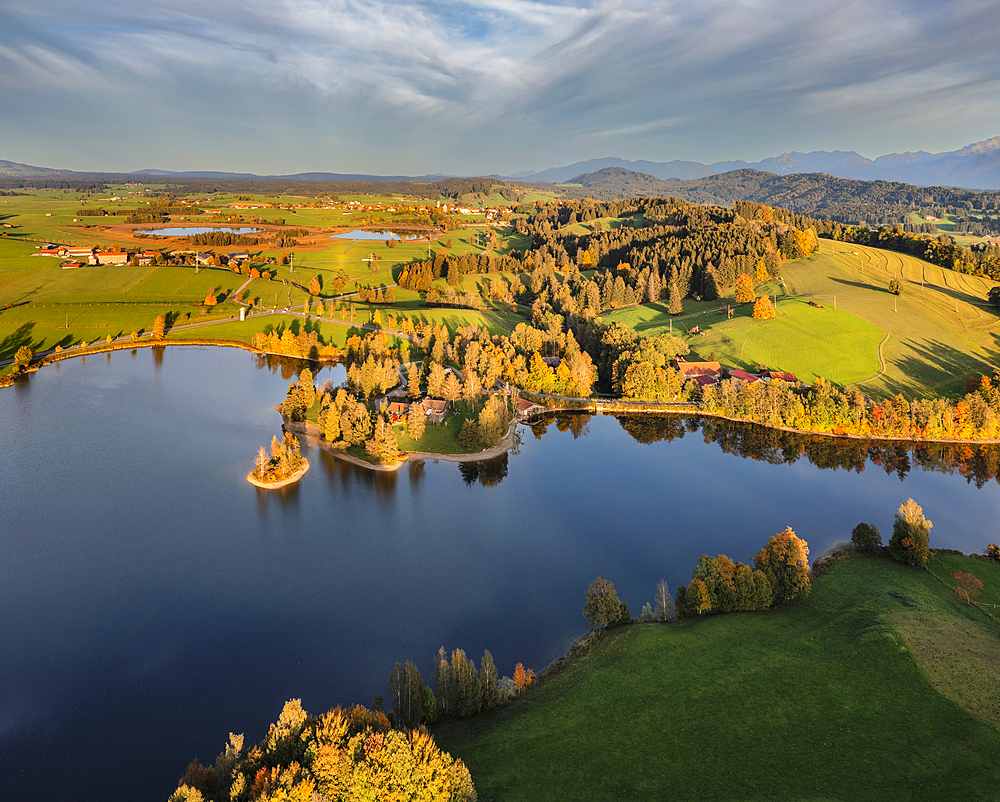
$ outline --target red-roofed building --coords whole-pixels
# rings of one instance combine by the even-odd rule
[[[693,378],[697,376],[711,376],[718,377],[721,372],[721,365],[718,361],[706,362],[691,362],[687,361],[682,358],[677,358],[672,365],[686,378]]]
[[[798,381],[796,376],[792,373],[788,372],[769,371],[765,374],[767,378],[773,380],[779,380],[791,383],[797,383]]]
[[[400,402],[392,402],[387,405],[387,410],[391,423],[395,423],[407,414],[410,406],[409,404]]]
[[[542,405],[536,402],[523,398],[518,398],[515,406],[516,416],[519,418],[527,418],[544,412],[546,408]]]
[[[729,371],[729,378],[734,379],[739,379],[751,383],[762,380],[760,376],[738,369],[733,369]]]

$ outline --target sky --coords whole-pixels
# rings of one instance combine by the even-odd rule
[[[507,175],[609,156],[633,160],[754,161],[788,151],[853,150],[871,159],[890,152],[953,150],[1000,134],[1000,4],[994,0],[636,0],[581,2],[518,0],[138,0],[5,0],[0,8],[0,160],[85,171],[208,170],[280,174],[315,171],[388,175]]]

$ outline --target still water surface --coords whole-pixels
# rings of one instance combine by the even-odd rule
[[[250,227],[169,227],[167,228],[135,230],[135,234],[143,234],[149,236],[163,236],[167,237],[180,236],[192,236],[207,233],[228,233],[246,235],[260,233],[262,229]]]
[[[284,396],[292,368],[228,349],[178,347],[65,360],[0,393],[0,611],[0,798],[164,800],[192,758],[212,762],[233,730],[258,742],[287,699],[295,697],[312,713],[388,695],[387,680],[395,661],[415,660],[427,680],[436,648],[463,648],[477,659],[487,647],[505,675],[520,661],[540,671],[584,631],[583,596],[594,576],[610,577],[636,616],[662,577],[673,587],[688,580],[698,555],[724,553],[747,562],[770,535],[789,525],[808,541],[814,557],[844,538],[858,521],[875,522],[887,536],[895,507],[912,495],[933,521],[932,545],[978,551],[994,540],[999,501],[995,451],[922,454],[896,449],[835,448],[829,440],[760,436],[750,429],[668,420],[565,417],[535,432],[523,426],[517,453],[481,466],[428,461],[391,474],[373,474],[305,446],[312,468],[298,485],[283,491],[260,491],[244,481],[257,449],[280,430],[273,406]],[[961,471],[923,470],[919,462],[948,465],[972,456]],[[820,469],[816,464],[854,464],[854,469]],[[343,367],[319,374],[340,382]]]

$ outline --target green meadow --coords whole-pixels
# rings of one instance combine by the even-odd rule
[[[1000,778],[1000,719],[995,713],[1000,691],[1000,629],[980,612],[963,604],[932,574],[879,559],[844,559],[814,583],[812,595],[788,608],[764,613],[731,614],[665,624],[641,624],[610,631],[589,650],[506,708],[490,715],[445,723],[432,729],[440,746],[468,764],[482,801],[668,799],[784,800],[994,799]],[[931,662],[967,663],[967,672],[940,672]]]

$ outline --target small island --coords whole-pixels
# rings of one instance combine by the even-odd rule
[[[247,476],[247,481],[259,487],[267,489],[276,489],[296,482],[307,472],[310,466],[307,460],[301,455],[298,440],[294,435],[286,431],[280,441],[275,435],[271,441],[270,456],[264,447],[259,448],[254,469]]]

